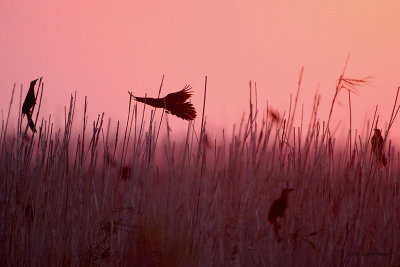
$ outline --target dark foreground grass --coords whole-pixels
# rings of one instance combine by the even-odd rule
[[[344,146],[337,146],[328,126],[317,119],[318,97],[316,97],[313,114],[307,127],[294,127],[293,120],[296,105],[286,118],[262,116],[251,102],[249,115],[228,138],[221,129],[221,138],[212,141],[206,134],[205,120],[201,131],[196,134],[189,121],[186,138],[176,143],[168,134],[165,142],[157,141],[161,124],[154,121],[154,111],[145,123],[145,113],[139,113],[137,106],[130,102],[128,119],[123,128],[118,125],[114,132],[109,122],[106,126],[101,115],[89,129],[86,113],[83,122],[83,132],[71,132],[74,120],[75,98],[71,98],[64,129],[54,129],[51,120],[37,121],[35,135],[20,130],[21,120],[16,133],[7,131],[7,121],[3,121],[0,148],[0,266],[272,266],[398,266],[400,262],[400,199],[399,190],[400,172],[399,155],[385,136],[387,164],[384,168],[371,153],[370,139],[373,126],[368,127],[365,133],[349,135]],[[268,212],[273,202],[287,185],[296,190],[289,195],[287,213],[280,221],[280,242],[276,239],[273,226],[268,221]]]

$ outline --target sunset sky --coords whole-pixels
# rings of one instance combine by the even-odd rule
[[[203,102],[204,76],[208,76],[206,112],[207,124],[211,131],[224,128],[231,129],[233,124],[239,122],[243,112],[248,112],[249,96],[249,80],[257,82],[259,110],[265,111],[267,103],[281,112],[288,111],[290,94],[295,94],[300,70],[304,65],[304,73],[299,102],[304,103],[305,115],[311,110],[313,97],[317,87],[322,97],[320,118],[326,120],[337,80],[350,53],[350,58],[346,73],[349,78],[370,78],[367,86],[360,88],[358,95],[352,95],[353,125],[361,130],[365,118],[372,118],[376,104],[381,118],[380,129],[389,119],[396,91],[400,83],[400,1],[376,1],[368,0],[338,1],[177,1],[0,1],[0,60],[2,67],[0,74],[0,108],[6,117],[13,84],[17,83],[17,97],[13,107],[17,108],[21,83],[25,94],[31,80],[43,75],[45,86],[41,114],[46,118],[50,113],[59,124],[64,119],[63,106],[68,105],[70,94],[77,91],[77,108],[81,113],[85,95],[89,102],[89,119],[94,120],[98,114],[104,111],[106,117],[111,117],[113,122],[126,120],[129,99],[128,90],[139,96],[156,96],[163,73],[165,77],[162,95],[182,89],[186,83],[193,87],[194,94],[192,101],[200,116]],[[343,134],[348,129],[348,96],[343,92],[334,111],[335,123],[342,117]],[[169,117],[170,122],[185,130],[187,125],[175,117]],[[391,137],[400,137],[400,119],[395,123]]]

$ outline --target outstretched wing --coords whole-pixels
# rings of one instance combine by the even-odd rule
[[[148,98],[138,97],[134,97],[134,98],[136,101],[144,103],[157,108],[164,108],[164,98]]]
[[[192,96],[192,92],[190,91],[191,87],[188,85],[186,85],[183,89],[177,92],[168,94],[165,98],[166,98],[167,103],[172,104],[183,103]]]
[[[187,84],[183,89],[177,92],[168,94],[165,98],[166,100],[166,107],[165,107],[169,113],[185,120],[192,120],[196,118],[196,111],[192,104],[189,102],[184,102],[187,100],[192,96],[192,92],[190,91],[191,87]]]
[[[134,96],[131,92],[128,91],[128,92],[132,98],[133,97],[136,101],[143,103],[144,103],[157,108],[164,108],[165,104],[165,98],[156,98],[142,97],[138,97]]]
[[[29,114],[31,110],[34,106],[36,104],[36,100],[34,90],[35,85],[38,79],[31,81],[29,89],[24,101],[22,108],[22,114],[26,114],[25,115]]]

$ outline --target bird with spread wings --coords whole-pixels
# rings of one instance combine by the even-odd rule
[[[165,108],[166,112],[185,120],[192,120],[196,118],[196,111],[191,102],[186,102],[192,95],[192,91],[190,91],[191,87],[187,84],[183,89],[177,92],[168,94],[168,95],[162,98],[137,97],[132,94],[132,92],[128,92],[136,101],[144,103],[157,108]]]

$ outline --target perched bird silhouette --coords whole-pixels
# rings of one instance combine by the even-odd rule
[[[169,94],[163,98],[158,98],[138,97],[134,96],[131,92],[129,92],[130,96],[134,98],[136,101],[144,103],[157,108],[165,108],[166,112],[185,120],[192,120],[196,118],[196,110],[190,102],[185,101],[192,96],[191,87],[187,84],[183,89],[177,92]]]
[[[283,217],[286,209],[288,205],[288,193],[294,191],[294,189],[287,188],[283,188],[280,197],[274,201],[269,211],[268,217],[269,223],[273,224],[275,233],[279,243],[280,239],[281,241],[279,234],[280,225],[277,220],[279,217]]]
[[[32,119],[32,111],[36,103],[36,99],[35,95],[34,90],[35,85],[38,79],[31,81],[30,86],[24,101],[22,108],[22,116],[26,115],[27,116],[28,124],[30,128],[33,132],[36,132],[35,125]]]
[[[386,167],[387,160],[385,155],[384,152],[384,142],[383,138],[379,129],[374,129],[374,135],[371,140],[372,150],[372,151],[374,154],[379,163]]]

